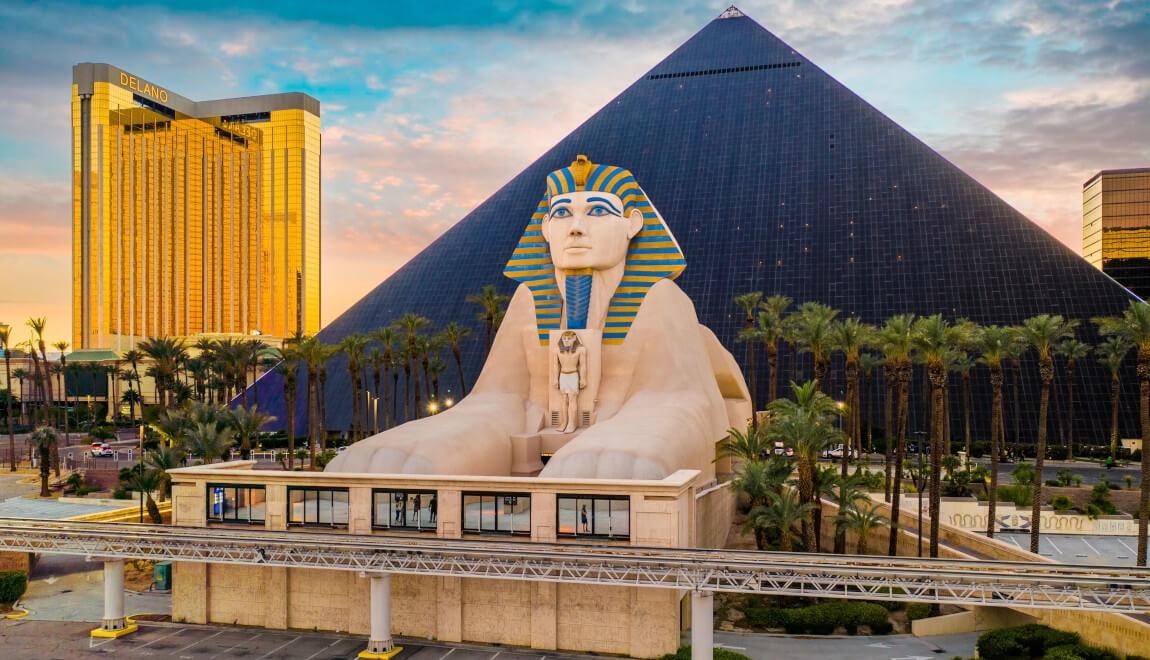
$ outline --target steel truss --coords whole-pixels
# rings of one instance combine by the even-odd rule
[[[834,598],[1122,612],[1150,612],[1150,570],[1117,567],[966,560],[872,557],[726,550],[652,548],[631,546],[456,540],[410,536],[366,536],[314,531],[283,532],[215,527],[207,528],[10,519],[0,519],[0,550],[88,556],[95,559],[136,558],[190,562],[251,565],[529,581]]]

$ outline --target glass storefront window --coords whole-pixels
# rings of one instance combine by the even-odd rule
[[[463,528],[464,532],[530,535],[530,495],[522,493],[463,493]]]
[[[560,495],[557,500],[558,535],[576,537],[583,536],[616,539],[626,539],[630,537],[630,502],[628,497],[619,497],[584,495]]]
[[[218,522],[252,524],[263,524],[265,520],[265,486],[257,486],[222,484],[208,484],[207,522]]]
[[[373,495],[373,527],[384,529],[397,529],[435,532],[436,528],[438,505],[437,494],[433,491],[395,490],[374,490]]]
[[[328,489],[322,488],[288,487],[288,521],[290,525],[339,527],[347,527],[349,515],[348,489]]]

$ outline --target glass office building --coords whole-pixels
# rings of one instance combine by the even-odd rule
[[[72,93],[73,163],[73,347],[105,347],[124,351],[141,338],[216,333],[262,334],[278,337],[317,332],[320,326],[320,102],[302,92],[196,102],[110,64],[82,63],[74,66]]]
[[[749,18],[732,11],[709,24],[560,141],[320,333],[326,343],[384,326],[408,311],[424,315],[441,327],[449,321],[473,324],[476,330],[463,348],[466,374],[478,375],[484,356],[483,331],[474,320],[478,308],[465,300],[488,283],[509,295],[516,285],[501,273],[544,191],[547,174],[585,153],[593,162],[629,168],[677,238],[688,264],[676,283],[693,299],[700,318],[741,362],[745,345],[735,341],[744,318],[732,299],[751,290],[790,296],[796,304],[815,300],[874,324],[899,313],[938,314],[988,324],[1014,324],[1042,312],[1081,320],[1081,339],[1094,341],[1090,317],[1121,313],[1133,296],[1070,249],[780,39]],[[1108,437],[1110,380],[1094,359],[1078,361],[1075,407],[1076,442]],[[1033,442],[1039,396],[1037,368],[1024,361],[1017,407],[1011,395],[1007,408],[1008,437]],[[341,361],[328,367],[327,428],[345,429],[351,414],[348,377]],[[975,437],[988,438],[989,385],[984,366],[973,371]],[[810,357],[787,349],[780,360],[784,378],[811,378]],[[276,385],[260,385],[260,405],[285,420]],[[917,399],[911,409],[910,432],[926,431],[925,406]],[[1135,379],[1131,371],[1123,420],[1134,430]],[[838,357],[829,384],[831,394],[842,397],[845,387]],[[758,393],[768,391],[760,352]],[[300,395],[296,428],[303,428],[305,396]],[[917,369],[912,394],[920,399],[924,388]],[[875,381],[875,401],[881,401],[881,380]]]
[[[1092,177],[1083,186],[1083,256],[1091,263],[1144,300],[1150,296],[1150,168],[1103,170]]]

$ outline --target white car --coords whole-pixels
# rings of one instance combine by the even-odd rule
[[[114,449],[109,444],[105,443],[97,444],[93,443],[90,451],[92,458],[105,457],[115,457],[116,453]]]
[[[823,451],[823,458],[840,459],[843,457],[844,448],[842,444],[837,444]],[[858,459],[858,451],[853,448],[849,448],[849,459]]]

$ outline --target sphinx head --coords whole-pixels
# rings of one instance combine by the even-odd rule
[[[591,163],[581,154],[571,167],[550,174],[548,182],[547,211],[541,225],[542,237],[547,241],[552,262],[558,268],[564,270],[592,269],[605,270],[622,264],[626,258],[630,241],[643,228],[644,216],[635,203],[625,198],[635,178],[621,168],[604,168]]]

